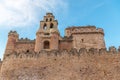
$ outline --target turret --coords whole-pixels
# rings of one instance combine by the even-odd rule
[[[106,48],[104,38],[104,33],[103,29],[99,28],[95,27],[97,26],[92,26],[88,25],[90,26],[83,26],[75,27],[77,26],[67,28],[65,32],[65,36],[69,37],[72,36],[73,38],[73,48],[79,49],[82,48],[90,49],[91,48],[98,48],[96,49]]]
[[[55,20],[55,18],[53,14],[51,13],[47,13],[45,17],[44,15],[44,19],[41,21],[40,22],[40,27],[36,34],[36,38],[35,49],[36,52],[43,50],[47,50],[58,49],[58,45],[59,39],[58,41],[59,37],[58,22],[59,21]]]
[[[14,50],[16,43],[18,40],[19,36],[16,31],[10,31],[8,34],[8,39],[6,47],[5,54],[9,54],[10,53]]]

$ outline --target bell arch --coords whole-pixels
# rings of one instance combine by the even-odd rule
[[[47,24],[45,23],[43,27],[44,30],[48,29],[47,28]]]
[[[53,28],[54,24],[52,22],[50,25],[50,28]]]
[[[48,22],[48,18],[46,18],[46,22]]]
[[[50,21],[52,21],[52,18],[50,18]]]

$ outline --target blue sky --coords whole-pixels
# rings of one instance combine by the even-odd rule
[[[59,23],[59,29],[62,36],[64,36],[64,29],[69,26],[77,26],[94,25],[96,26],[104,29],[105,35],[106,46],[114,46],[118,47],[120,44],[120,4],[120,0],[56,0],[58,1],[54,0],[0,0],[0,46],[0,56],[2,59],[5,48],[6,45],[8,32],[11,30],[15,30],[19,33],[20,37],[26,38],[27,37],[31,39],[35,39],[35,34],[39,27],[39,21],[43,19],[43,17],[46,13],[47,12],[52,12],[55,16]]]

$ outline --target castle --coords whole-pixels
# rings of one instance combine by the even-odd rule
[[[0,80],[120,80],[120,46],[118,50],[113,46],[109,48],[109,50],[106,49],[104,38],[104,33],[103,29],[99,28],[97,28],[94,26],[81,26],[77,27],[75,26],[69,27],[65,29],[65,36],[61,38],[58,28],[58,21],[57,21],[52,13],[47,13],[42,21],[40,21],[40,27],[36,33],[36,38],[35,40],[31,40],[27,38],[23,39],[23,38],[19,39],[19,34],[15,31],[10,31],[8,35],[8,39],[4,55],[4,57],[3,61],[0,61]]]
[[[27,51],[32,50],[36,52],[38,52],[42,50],[48,50],[46,51],[57,50],[70,50],[74,48],[80,50],[78,49],[84,48],[88,49],[93,48],[99,49],[103,48],[107,48],[105,46],[104,36],[104,32],[103,29],[99,28],[97,28],[94,26],[84,26],[76,27],[74,26],[66,28],[65,32],[65,36],[63,37],[61,37],[58,29],[58,21],[57,21],[52,13],[47,13],[42,21],[40,21],[40,27],[36,33],[36,38],[35,40],[23,39],[24,38],[19,39],[19,34],[15,31],[10,31],[8,35],[8,39],[6,48],[5,53],[6,54],[11,52],[14,51],[20,52],[21,51]]]

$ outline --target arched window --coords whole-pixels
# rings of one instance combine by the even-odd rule
[[[46,23],[48,20],[49,19],[46,19]]]
[[[47,28],[46,22],[43,27],[44,30],[48,29]]]
[[[52,21],[52,18],[50,18],[50,21]]]
[[[49,41],[44,41],[44,49],[49,49],[50,48],[50,44]]]
[[[52,22],[50,25],[50,28],[54,28],[52,27],[54,26]]]

